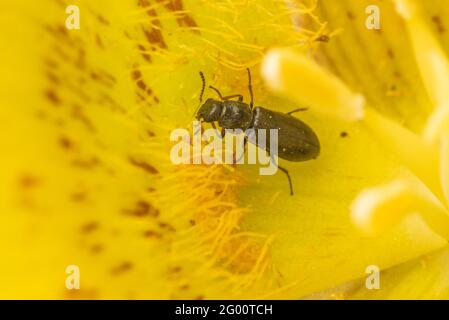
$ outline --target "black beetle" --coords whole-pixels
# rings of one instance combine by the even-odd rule
[[[306,108],[296,109],[287,113],[283,113],[269,110],[260,106],[253,108],[253,96],[250,71],[247,67],[249,82],[248,86],[251,99],[250,104],[243,103],[243,95],[237,94],[223,97],[218,89],[212,86],[208,86],[217,93],[221,101],[210,98],[202,105],[196,113],[196,118],[207,123],[211,123],[215,129],[215,121],[218,121],[218,125],[222,128],[221,134],[223,138],[226,129],[240,129],[244,131],[247,129],[266,129],[278,129],[278,156],[283,159],[290,161],[298,162],[305,161],[317,158],[320,152],[320,145],[318,137],[315,133],[308,125],[291,115],[296,112],[306,110]],[[291,195],[293,195],[293,189],[290,176],[288,172],[285,168],[278,166],[278,168],[286,174],[289,181]],[[199,72],[203,83],[200,99],[201,104],[205,86],[205,81],[203,73]],[[269,151],[269,136],[268,141],[264,149]],[[229,100],[237,97],[238,101]]]

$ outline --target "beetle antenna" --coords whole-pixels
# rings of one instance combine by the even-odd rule
[[[199,74],[201,78],[202,82],[202,87],[199,99],[200,103],[202,102],[203,96],[205,89],[205,78],[203,72],[200,71]]]
[[[193,115],[195,116],[197,112],[201,105],[203,98],[203,96],[205,89],[206,84],[205,77],[202,71],[200,71],[199,74],[202,81],[202,86],[199,98],[199,104],[195,111]]]

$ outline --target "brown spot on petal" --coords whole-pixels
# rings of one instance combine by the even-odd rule
[[[153,230],[148,230],[144,231],[144,234],[143,234],[145,238],[158,238],[158,239],[162,238],[162,234]]]
[[[58,106],[61,104],[61,100],[56,92],[52,89],[47,89],[44,93],[46,97],[53,105]]]
[[[445,33],[446,30],[444,25],[440,17],[438,16],[434,16],[433,15],[432,20],[436,26],[437,30],[440,34]]]
[[[82,202],[86,200],[87,196],[88,195],[84,192],[80,191],[81,192],[75,192],[71,194],[70,195],[70,199],[75,202]]]
[[[96,132],[96,129],[92,122],[87,116],[84,112],[81,106],[77,104],[74,104],[72,107],[72,111],[71,115],[73,118],[82,122],[90,132]]]
[[[131,76],[133,80],[137,80],[141,78],[142,74],[140,70],[138,69],[136,69],[132,71]]]
[[[145,8],[147,15],[151,17],[153,19],[151,19],[154,25],[158,26],[156,27],[161,27],[161,25],[159,19],[155,18],[157,17],[157,13],[153,6],[152,8],[151,5],[151,3],[147,0],[139,0],[138,3],[138,5],[144,8]]]
[[[57,69],[59,66],[58,62],[57,62],[50,58],[45,58],[44,61],[44,63],[48,68],[53,69]]]
[[[122,210],[125,214],[137,217],[143,217],[148,216],[155,217],[159,216],[159,210],[153,206],[153,205],[148,202],[143,200],[138,200],[135,204],[133,208],[127,208]]]
[[[64,136],[63,136],[59,138],[59,143],[62,148],[67,150],[75,148],[74,147],[74,143],[68,138]]]
[[[143,31],[149,43],[166,50],[167,46],[165,42],[162,34],[161,31],[153,28],[150,30],[148,30],[144,29]]]
[[[177,230],[170,224],[162,222],[159,222],[159,227],[161,227],[161,228],[166,230],[170,232],[174,232]]]
[[[110,23],[104,16],[100,15],[97,16],[99,22],[106,26],[109,26],[110,24]]]
[[[140,89],[144,90],[146,89],[146,85],[144,81],[142,80],[138,80],[136,84],[137,84],[137,85]]]
[[[40,182],[40,181],[37,177],[32,175],[27,174],[20,177],[19,182],[20,186],[24,188],[32,188],[37,186]]]
[[[72,161],[72,165],[83,169],[91,169],[97,166],[101,163],[99,159],[93,156],[93,157],[86,159],[77,159]]]
[[[151,174],[157,174],[159,173],[158,170],[151,165],[143,161],[140,161],[130,157],[129,160],[131,164]]]
[[[90,233],[98,229],[99,227],[99,223],[95,221],[92,221],[87,223],[82,226],[81,227],[81,233],[86,234]]]
[[[119,265],[113,268],[112,267],[111,273],[115,276],[119,275],[125,272],[130,271],[133,267],[132,263],[131,263],[127,261],[123,262]]]
[[[104,251],[104,249],[103,245],[99,244],[94,244],[90,249],[90,250],[92,253],[93,254],[98,254]]]
[[[357,19],[356,18],[356,15],[352,12],[350,11],[349,10],[346,14],[348,18],[348,19],[353,20]]]
[[[180,266],[174,266],[176,267],[172,267],[169,269],[169,273],[178,273],[182,271],[182,267]]]
[[[56,74],[51,71],[47,71],[46,74],[47,77],[49,81],[55,85],[56,85],[60,84],[60,80]]]
[[[388,57],[392,59],[396,58],[395,57],[394,53],[392,49],[388,49],[387,52]]]
[[[184,10],[182,0],[172,0],[168,1],[164,0],[156,0],[161,3],[165,3],[166,8],[171,11],[175,13],[177,17],[177,22],[179,26],[184,27],[182,26],[189,27],[197,27],[197,24],[191,15],[190,15]],[[199,33],[199,31],[195,29],[191,31],[195,32],[193,33]]]
[[[157,13],[155,9],[151,7],[151,3],[147,0],[139,0],[138,5],[145,8],[147,15],[151,17],[151,21],[157,28],[151,26],[147,29],[144,28],[143,31],[147,39],[150,44],[164,49],[168,47],[165,42],[161,30],[160,32],[161,24],[157,17]]]
[[[150,60],[152,60],[150,55],[148,54],[147,49],[142,45],[140,44],[137,46],[140,52],[141,52],[141,56],[143,57],[145,61],[150,62],[152,61]]]
[[[95,35],[95,39],[98,46],[99,47],[103,49],[105,48],[105,47],[102,41],[101,37],[97,32]]]
[[[150,130],[148,130],[146,131],[148,136],[151,137],[155,137],[155,133]]]
[[[97,71],[91,71],[90,74],[91,79],[106,86],[110,88],[116,83],[116,78],[111,75],[105,72]]]

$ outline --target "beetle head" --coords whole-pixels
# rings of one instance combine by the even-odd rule
[[[201,106],[196,115],[196,117],[199,121],[201,119],[206,122],[210,122],[217,121],[219,118],[221,114],[223,106],[221,101],[218,101],[211,98],[208,98],[205,103]]]

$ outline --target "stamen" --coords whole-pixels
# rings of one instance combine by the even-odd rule
[[[263,62],[262,69],[262,73],[266,81],[271,88],[284,94],[294,99],[301,105],[306,105],[326,113],[331,114],[347,120],[357,120],[362,118],[364,114],[365,99],[362,95],[354,93],[343,83],[335,76],[325,70],[312,60],[302,55],[286,49],[274,49],[267,54]]]
[[[445,239],[449,240],[449,213],[433,195],[418,181],[404,180],[397,180],[385,185],[363,191],[356,199],[353,203],[351,209],[351,214],[353,222],[357,227],[369,235],[375,235],[383,232],[401,221],[407,215],[413,213],[418,213],[432,230]]]
[[[366,115],[363,121],[367,127],[373,134],[385,147],[396,155],[402,163],[418,177],[422,180],[425,185],[429,188],[440,201],[444,201],[444,197],[440,182],[439,161],[439,156],[437,147],[430,143],[425,142],[418,136],[377,112],[373,108],[367,107],[365,113]]]

